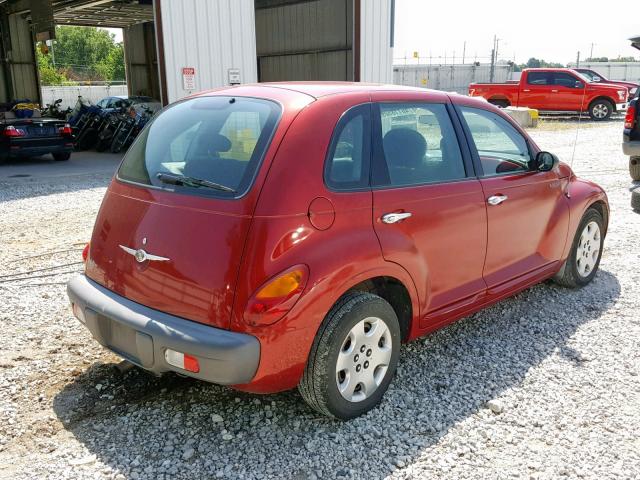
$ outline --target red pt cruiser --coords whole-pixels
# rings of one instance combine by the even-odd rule
[[[171,371],[250,392],[269,393],[298,387],[306,402],[323,414],[347,420],[368,411],[379,402],[395,374],[400,345],[551,277],[567,287],[583,286],[592,280],[598,267],[610,214],[605,193],[598,185],[579,179],[551,153],[542,151],[510,118],[484,101],[422,89],[342,83],[281,83],[228,88],[195,96],[168,107],[146,128],[124,158],[105,196],[86,255],[86,271],[67,285],[74,313],[98,342],[134,364],[158,374]]]

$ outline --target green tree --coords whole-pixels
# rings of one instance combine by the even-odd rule
[[[52,69],[58,73],[65,72],[67,77],[73,80],[88,81],[125,81],[125,71],[123,45],[115,41],[115,36],[106,30],[92,27],[58,26],[56,30],[56,39],[49,55],[40,55],[48,60],[39,63],[42,78],[53,75],[47,69]],[[55,56],[55,66],[52,64]]]
[[[53,67],[51,56],[43,54],[39,48],[36,49],[36,56],[39,68],[40,78],[43,85],[58,85],[64,83],[68,80],[63,72]]]

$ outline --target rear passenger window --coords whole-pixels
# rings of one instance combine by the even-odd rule
[[[379,156],[383,157],[375,164],[374,183],[379,186],[404,186],[460,180],[466,177],[463,160],[456,135],[446,108],[444,104],[380,104],[380,137],[376,139],[381,148]]]
[[[325,167],[325,183],[334,190],[349,190],[363,188],[367,188],[369,184],[370,144],[369,130],[370,126],[370,105],[363,105],[354,108],[345,113],[338,123],[333,135]]]
[[[551,84],[551,74],[547,72],[533,72],[529,71],[527,75],[527,83],[531,85],[547,85]]]

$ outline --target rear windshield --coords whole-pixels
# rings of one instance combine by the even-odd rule
[[[171,190],[179,193],[225,197],[239,197],[248,191],[277,124],[280,114],[280,108],[275,102],[251,98],[214,96],[196,98],[177,103],[158,115],[140,135],[126,155],[118,171],[118,179]]]

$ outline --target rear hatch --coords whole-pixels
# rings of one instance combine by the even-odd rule
[[[253,98],[213,96],[194,98],[175,104],[157,116],[141,134],[127,154],[107,192],[95,225],[86,272],[88,276],[112,291],[146,306],[188,319],[224,328],[229,324],[237,274],[257,195],[252,187],[281,115],[281,107],[275,102]]]

